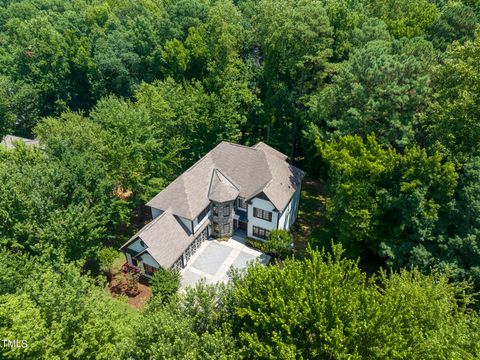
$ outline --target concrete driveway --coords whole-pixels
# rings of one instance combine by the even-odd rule
[[[181,287],[194,286],[200,279],[204,278],[206,283],[228,282],[228,272],[231,267],[238,268],[244,268],[252,261],[257,260],[266,265],[269,261],[270,257],[256,250],[250,248],[245,245],[245,238],[243,233],[238,232],[231,237],[228,241],[219,241],[212,239],[205,241],[197,252],[192,256],[187,265],[181,272],[182,278],[181,283]]]

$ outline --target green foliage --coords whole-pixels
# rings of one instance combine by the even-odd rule
[[[246,245],[258,250],[262,252],[267,252],[268,250],[267,242],[259,240],[247,237],[246,240]]]
[[[180,286],[180,275],[177,271],[169,269],[159,268],[154,274],[152,278],[150,283],[152,290],[153,296],[158,298],[163,303],[167,302],[178,290]]]
[[[480,35],[478,31],[474,40],[467,42],[463,45],[457,43],[451,46],[447,52],[444,64],[435,68],[433,75],[435,94],[431,105],[424,115],[424,123],[428,130],[428,140],[429,145],[435,146],[448,154],[457,162],[463,163],[470,155],[478,155],[480,151],[479,145],[480,141],[479,136],[480,132],[478,128],[480,109],[480,83],[479,79],[480,73],[477,60],[480,55]]]
[[[270,232],[266,245],[267,251],[276,255],[282,258],[284,258],[291,254],[292,244],[292,236],[288,231],[284,230],[274,230]]]
[[[391,149],[385,149],[375,140],[374,136],[369,136],[365,143],[360,137],[344,136],[336,142],[318,143],[320,153],[329,166],[329,183],[326,209],[331,231],[342,242],[349,245],[347,249],[357,255],[366,249],[377,254],[387,241],[395,247],[394,253],[384,254],[390,257],[407,259],[414,244],[428,239],[434,229],[443,205],[446,206],[456,184],[457,176],[452,165],[448,163],[443,164],[440,155],[428,156],[425,151],[418,148],[406,149],[403,155]],[[356,242],[364,243],[359,248]]]
[[[252,13],[249,19],[252,29],[252,36],[254,44],[253,61],[254,67],[259,67],[260,76],[259,83],[261,93],[260,96],[264,105],[264,118],[262,126],[253,129],[257,136],[264,136],[267,141],[278,145],[283,151],[295,154],[298,144],[304,97],[307,93],[321,85],[325,76],[329,58],[332,54],[332,31],[327,14],[322,1],[298,1],[286,0],[278,1],[263,0],[250,3]]]
[[[440,154],[427,155],[426,151],[417,147],[407,148],[403,154],[381,147],[371,135],[364,143],[359,137],[345,136],[336,142],[318,143],[320,152],[329,167],[329,181],[326,214],[328,221],[327,229],[330,235],[344,244],[349,254],[355,256],[373,254],[383,257],[389,266],[395,267],[414,266],[426,271],[433,267],[449,269],[449,274],[457,279],[472,277],[478,282],[478,224],[475,219],[478,211],[478,202],[475,190],[478,179],[478,161],[472,162],[459,177],[452,163],[444,160]]]
[[[144,203],[221,140],[250,144],[262,140],[291,155],[289,160],[329,183],[326,216],[328,220],[319,245],[329,246],[331,238],[344,244],[348,255],[368,260],[380,256],[390,268],[416,267],[425,274],[436,267],[452,280],[471,278],[480,288],[480,254],[479,67],[479,0],[241,0],[183,0],[93,1],[21,0],[0,2],[0,135],[13,134],[40,138],[41,148],[0,149],[0,333],[5,337],[29,339],[28,349],[2,349],[2,357],[59,359],[174,358],[228,359],[232,358],[425,359],[471,359],[479,357],[479,318],[468,312],[470,288],[462,283],[448,283],[444,275],[421,276],[418,271],[384,274],[368,281],[353,262],[313,252],[305,262],[287,260],[285,269],[255,266],[247,270],[244,279],[236,274],[233,289],[202,285],[163,301],[178,288],[178,277],[158,280],[156,300],[142,314],[105,294],[104,283],[77,270],[96,259],[107,272],[114,255],[109,249],[130,237],[145,217]],[[286,257],[291,240],[285,233],[272,233],[270,242],[248,242],[261,250]],[[132,292],[139,278],[131,277]]]
[[[478,356],[480,350],[478,346],[479,315],[471,312],[465,307],[472,299],[465,295],[467,284],[450,284],[444,275],[423,276],[418,272],[403,272],[380,276],[378,286],[373,279],[367,279],[354,261],[341,259],[341,251],[335,247],[333,256],[310,251],[308,258],[302,261],[290,259],[285,261],[283,269],[273,266],[268,267],[257,265],[248,268],[245,275],[235,279],[230,302],[233,312],[233,334],[239,338],[243,353],[247,357],[271,359],[287,359],[298,358],[321,359],[331,358],[342,359],[446,359],[453,358],[472,359]]]
[[[0,75],[0,137],[11,133],[16,130],[18,133],[26,135],[37,121],[39,115],[38,92],[34,87],[21,81],[14,82],[10,78]]]
[[[11,252],[3,248],[0,251],[0,295],[15,293],[18,289],[22,287],[24,282],[36,267],[33,261],[28,255],[20,252]]]
[[[107,212],[102,211],[108,208],[109,190],[97,162],[92,161],[88,163],[75,161],[75,165],[70,161],[61,162],[56,160],[50,160],[46,154],[38,150],[20,146],[13,150],[0,152],[0,178],[2,178],[0,189],[1,198],[0,203],[0,238],[2,243],[12,249],[24,249],[33,253],[42,252],[63,255],[72,260],[76,260],[87,257],[95,245],[106,236]],[[74,165],[76,171],[72,171]]]
[[[36,109],[42,115],[58,114],[68,106],[75,110],[80,109],[89,109],[99,97],[111,92],[123,96],[130,96],[134,87],[142,80],[151,78],[158,56],[160,44],[157,39],[163,24],[161,6],[148,1],[140,1],[135,3],[95,1],[91,2],[77,1],[61,4],[55,1],[49,1],[41,3],[25,0],[2,6],[1,35],[6,44],[0,47],[0,63],[2,67],[1,74],[7,74],[11,79],[34,87],[39,99]]]
[[[185,294],[179,295],[177,299],[164,306],[158,306],[155,302],[151,303],[138,323],[134,324],[134,344],[126,355],[141,359],[161,358],[204,359],[238,359],[238,353],[234,339],[231,334],[229,323],[225,321],[227,314],[223,300],[224,296],[219,288],[201,284],[197,289],[188,289]]]
[[[368,3],[369,12],[372,16],[377,17],[386,23],[392,35],[398,38],[404,37],[411,38],[424,35],[427,30],[438,17],[440,12],[433,2],[426,0],[374,0]]]
[[[110,273],[112,269],[112,267],[115,261],[119,256],[120,252],[116,249],[109,247],[103,247],[98,251],[97,256],[98,262],[100,270],[104,272]]]
[[[170,78],[165,81],[142,85],[136,95],[139,105],[146,108],[154,123],[158,125],[159,137],[166,139],[177,139],[181,143],[189,144],[181,153],[189,164],[193,163],[211,149],[212,145],[222,140],[237,141],[239,136],[240,127],[244,120],[235,110],[239,104],[233,104],[233,108],[215,94],[209,94],[200,82],[182,85],[175,82]]]
[[[401,40],[378,40],[368,41],[364,46],[353,51],[349,60],[344,63],[332,80],[332,84],[325,87],[310,100],[313,112],[312,116],[316,123],[329,134],[338,135],[358,134],[365,136],[375,131],[380,142],[402,147],[413,143],[416,133],[416,114],[427,106],[430,93],[428,70],[434,60],[433,49],[427,41],[415,39],[411,40]]]
[[[119,359],[124,345],[128,348],[132,329],[130,325],[137,320],[138,315],[124,303],[113,299],[104,293],[103,289],[94,285],[93,280],[80,274],[78,270],[72,265],[57,264],[55,268],[46,265],[38,266],[23,279],[23,284],[18,286],[17,293],[0,296],[0,331],[10,339],[25,339],[29,345],[24,349],[15,348],[7,349],[1,353],[5,358],[12,359],[37,358],[61,359],[65,358],[80,359]]]
[[[432,43],[444,52],[449,44],[456,40],[462,43],[468,40],[472,40],[478,23],[478,19],[474,8],[464,3],[457,1],[449,1],[444,6],[441,14],[431,26],[429,32]]]

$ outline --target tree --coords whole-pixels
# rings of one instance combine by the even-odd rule
[[[263,0],[256,2],[249,2],[248,6],[251,14],[249,20],[252,30],[252,50],[255,55],[254,61],[256,67],[260,67],[259,84],[261,92],[260,96],[264,105],[264,128],[256,129],[268,142],[289,153],[292,158],[297,154],[299,137],[301,133],[301,124],[305,107],[306,95],[323,84],[327,71],[329,57],[332,55],[332,29],[322,1],[300,1],[284,0],[280,1]]]
[[[468,41],[463,45],[457,43],[452,45],[448,50],[443,64],[436,67],[433,72],[433,80],[434,96],[430,106],[425,112],[422,123],[427,130],[427,144],[433,146],[449,155],[457,163],[464,163],[469,156],[477,156],[480,152],[480,131],[479,127],[480,101],[480,71],[477,60],[480,55],[480,34],[478,31],[474,40]]]
[[[212,145],[224,140],[237,141],[240,135],[240,123],[234,120],[239,117],[236,108],[222,102],[216,94],[209,94],[200,82],[179,84],[170,78],[165,81],[142,85],[136,95],[139,105],[145,107],[156,127],[160,139],[179,139],[181,143],[188,143],[181,153],[184,158],[186,164],[191,164],[196,161],[211,149]]]
[[[152,292],[153,296],[158,297],[160,301],[164,303],[168,301],[178,290],[180,286],[180,275],[177,271],[169,269],[159,268],[154,274],[151,280],[151,284]]]
[[[22,287],[24,282],[27,280],[29,275],[35,271],[33,270],[38,268],[33,260],[27,254],[20,252],[12,252],[3,247],[0,251],[0,295],[15,293],[18,289]]]
[[[25,348],[9,349],[1,354],[11,359],[22,359],[30,357],[41,358],[104,359],[121,359],[124,348],[129,349],[132,336],[132,324],[138,319],[138,315],[124,302],[110,298],[101,287],[96,286],[93,279],[81,275],[79,270],[72,264],[68,265],[58,262],[55,267],[46,264],[44,259],[30,259],[44,263],[27,276],[14,294],[0,296],[0,331],[11,339],[25,339],[29,345]]]
[[[442,215],[450,208],[457,182],[457,176],[453,164],[445,161],[440,154],[428,155],[426,151],[417,147],[407,148],[403,154],[391,149],[382,148],[373,135],[364,140],[357,136],[344,136],[337,141],[318,143],[318,149],[329,170],[328,198],[326,207],[329,233],[344,244],[351,255],[356,256],[369,253],[376,254],[386,258],[389,264],[398,267],[407,265],[416,249],[426,243],[432,243],[441,246],[438,242],[438,229]]]
[[[373,132],[381,143],[399,147],[404,147],[412,144],[417,133],[416,116],[429,104],[430,92],[428,70],[434,60],[433,49],[427,41],[415,39],[411,40],[373,40],[354,50],[349,60],[343,64],[330,85],[326,86],[310,100],[314,122],[329,136],[356,134],[364,137]]]
[[[247,119],[259,105],[252,76],[248,70],[248,66],[242,58],[242,49],[245,38],[245,32],[240,12],[231,2],[222,0],[215,2],[205,10],[205,18],[197,19],[200,23],[189,28],[182,39],[176,38],[167,40],[162,52],[162,66],[165,77],[174,79],[179,85],[185,81],[184,88],[192,87],[199,88],[210,98],[208,103],[209,113],[209,121],[216,134],[217,139],[238,141],[241,137],[245,138],[248,131],[246,127]]]
[[[239,356],[235,341],[232,336],[225,305],[223,291],[215,287],[202,284],[198,289],[186,289],[186,293],[176,295],[175,300],[161,306],[155,301],[151,301],[140,321],[134,324],[134,344],[125,355],[141,359],[159,358],[206,359],[237,359]]]
[[[285,230],[274,230],[270,232],[266,246],[267,251],[271,252],[282,258],[284,258],[291,254],[292,246],[292,238],[289,232]]]
[[[478,22],[478,19],[473,8],[461,2],[455,1],[449,1],[444,6],[440,15],[435,22],[433,22],[429,30],[429,37],[434,45],[436,47],[443,51],[454,41],[458,41],[462,43],[473,39]]]
[[[38,120],[39,115],[38,92],[34,87],[21,81],[14,82],[9,78],[5,76],[0,76],[0,138],[5,135],[14,133],[29,136],[31,128],[35,125]]]
[[[466,284],[450,284],[446,277],[438,274],[425,276],[417,272],[404,271],[381,276],[378,280],[380,286],[360,271],[355,261],[341,258],[341,250],[335,246],[333,255],[311,251],[304,260],[287,259],[283,267],[254,265],[246,269],[245,275],[234,278],[234,285],[229,303],[233,312],[233,336],[238,337],[244,355],[257,358],[276,359],[308,358],[313,359],[383,359],[387,358],[408,359],[431,359],[459,357],[467,359],[479,356],[478,335],[479,319],[477,314],[468,310],[472,297],[465,294]]]
[[[427,0],[375,0],[370,2],[367,6],[370,15],[378,18],[386,23],[391,34],[398,39],[404,37],[411,38],[424,35],[427,30],[438,17],[440,12],[435,4]]]
[[[105,273],[107,277],[107,280],[110,280],[112,276],[112,268],[116,259],[120,256],[120,252],[116,249],[108,247],[103,247],[99,249],[96,255],[98,263],[99,270]]]
[[[18,338],[19,344],[15,347],[11,347],[3,346],[2,353],[2,358],[8,359],[41,358],[44,353],[45,349],[42,349],[42,343],[48,336],[49,331],[45,320],[42,316],[41,311],[31,299],[26,294],[16,295],[18,294],[0,295],[0,328],[5,340],[12,340],[16,341]]]
[[[85,259],[106,235],[107,216],[109,207],[110,191],[99,163],[94,158],[76,155],[62,158],[63,162],[52,160],[41,150],[20,145],[14,149],[0,151],[0,176],[3,180],[0,185],[1,198],[0,203],[1,232],[0,239],[9,249],[23,249],[28,252],[36,254],[40,252],[51,253],[52,256],[65,256],[71,260]]]

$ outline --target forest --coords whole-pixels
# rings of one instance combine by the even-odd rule
[[[0,359],[419,359],[480,359],[480,0],[0,0],[0,139],[7,134],[39,139],[41,147],[18,145],[13,149],[0,148],[0,340],[27,340],[27,347],[7,347],[0,341]],[[122,298],[112,298],[106,289],[104,269],[110,267],[115,250],[136,232],[149,216],[145,203],[222,140],[248,145],[262,141],[288,155],[289,161],[307,172],[307,177],[325,185],[325,201],[314,206],[322,211],[313,221],[320,227],[310,234],[305,250],[286,257],[282,266],[250,265],[246,271],[232,273],[229,284],[200,286],[166,296],[155,294],[144,309],[133,308]]]

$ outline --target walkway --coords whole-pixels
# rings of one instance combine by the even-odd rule
[[[207,283],[227,282],[229,278],[228,273],[231,267],[240,269],[244,268],[252,261],[258,259],[261,263],[266,264],[270,261],[270,257],[245,245],[245,236],[242,232],[237,232],[227,241],[219,241],[212,239],[205,241],[195,254],[192,256],[187,265],[181,272],[182,278],[181,287],[194,286],[200,279],[204,278]]]

